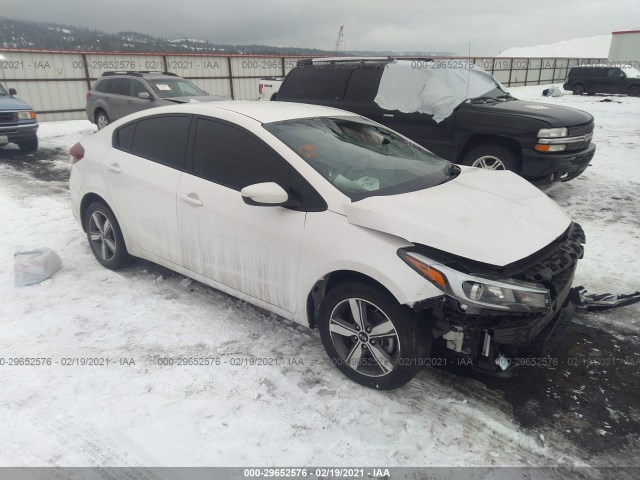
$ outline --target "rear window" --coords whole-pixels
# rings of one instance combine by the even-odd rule
[[[297,67],[290,72],[278,94],[279,97],[290,98],[301,98],[334,100],[343,98],[347,82],[353,70],[352,68],[347,68],[339,66],[311,66]]]

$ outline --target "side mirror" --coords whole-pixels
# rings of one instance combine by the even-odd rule
[[[139,97],[137,98],[148,100],[152,99],[151,95],[147,92],[143,91],[144,92],[139,92],[137,96]]]
[[[208,91],[204,91],[204,93],[206,96],[210,95]]]
[[[289,199],[289,195],[281,186],[274,182],[268,182],[249,185],[241,190],[242,199],[246,204],[254,206],[283,206]]]
[[[17,92],[15,88],[9,88],[9,93],[12,97],[13,96],[17,95]]]

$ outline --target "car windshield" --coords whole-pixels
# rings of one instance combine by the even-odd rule
[[[161,79],[157,80],[147,80],[152,87],[157,95],[163,98],[167,98],[189,96],[202,96],[207,95],[194,84],[184,79]]]
[[[318,118],[300,119],[264,124],[265,128],[288,146],[339,190],[354,201],[373,196],[400,194],[435,186],[455,177],[459,171],[453,164],[406,140],[392,131],[359,117],[329,118]]]
[[[7,94],[7,92],[1,84],[0,85],[0,95],[2,96],[6,96]]]

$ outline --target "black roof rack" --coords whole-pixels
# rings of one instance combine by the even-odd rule
[[[158,75],[179,76],[176,74],[171,72],[155,71],[106,71],[102,73],[102,76],[126,75],[143,77],[145,75]]]

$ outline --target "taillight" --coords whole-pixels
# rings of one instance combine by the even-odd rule
[[[262,94],[263,92],[263,85],[261,82],[259,85],[259,94]]]
[[[89,90],[86,94],[86,99],[89,99],[92,95],[92,94]]]
[[[70,150],[70,154],[72,158],[71,163],[73,164],[77,162],[83,158],[85,153],[84,148],[80,143],[76,143],[76,144],[72,146]]]

